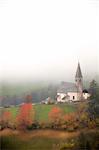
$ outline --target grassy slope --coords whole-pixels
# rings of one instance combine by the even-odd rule
[[[37,119],[40,120],[47,120],[48,118],[48,114],[53,107],[57,106],[61,108],[64,112],[64,113],[68,113],[72,112],[76,110],[74,106],[66,105],[67,104],[62,104],[60,105],[35,105],[36,115]]]
[[[8,129],[6,130],[1,131],[1,149],[4,150],[61,150],[59,149],[66,145],[67,145],[68,148],[64,148],[64,150],[66,149],[70,150],[71,148],[71,144],[73,144],[74,149],[80,150],[80,149],[84,150],[88,148],[89,149],[93,149],[93,150],[97,149],[98,150],[98,147],[97,148],[96,145],[98,146],[99,145],[99,132],[97,129],[92,130],[84,129],[83,132],[82,131],[70,132],[61,131],[51,130],[38,130],[26,132],[22,132],[9,130],[9,132]],[[89,144],[92,148],[88,147]],[[83,133],[84,134],[79,134],[82,133]],[[80,144],[79,145],[79,146],[76,145]]]
[[[48,150],[46,149],[51,150],[55,150],[54,147],[54,145],[65,142],[68,138],[71,138],[76,137],[80,134],[78,133],[67,133],[63,131],[45,130],[36,130],[27,132],[23,132],[8,130],[3,130],[1,134],[1,139],[2,147],[8,150],[12,149],[17,150],[17,149],[20,150]]]
[[[1,140],[1,144],[2,142],[1,148],[3,148],[5,150],[5,149],[10,150],[14,149],[15,150],[48,150],[46,149],[50,150],[53,149],[53,144],[55,144],[59,143],[60,140],[58,138],[58,140],[53,138],[49,138],[45,137],[47,138],[36,137],[26,141],[21,140],[14,136],[8,136],[10,137],[6,136],[8,137],[2,137]]]
[[[61,108],[64,112],[64,113],[68,113],[73,112],[76,110],[75,106],[70,105],[66,104],[51,105],[37,104],[34,106],[33,106],[35,110],[36,114],[36,119],[42,121],[44,121],[48,119],[48,114],[52,108],[56,106]],[[15,117],[18,112],[19,108],[20,107],[13,107],[11,108],[7,108],[5,109],[11,111],[14,117]]]

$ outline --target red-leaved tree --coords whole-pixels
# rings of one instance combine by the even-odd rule
[[[23,129],[27,129],[26,128],[31,126],[33,122],[34,118],[34,110],[32,104],[33,103],[27,103],[23,104],[20,108],[19,113],[16,120],[17,120],[17,124],[19,128]]]
[[[55,128],[57,128],[57,125],[58,127],[61,123],[63,115],[63,110],[62,112],[61,108],[57,107],[53,107],[49,113],[48,115],[49,117],[50,122],[52,123]]]
[[[68,114],[66,114],[64,115],[63,120],[65,126],[66,124],[66,128],[71,129],[69,130],[73,130],[79,127],[79,122],[77,120],[77,113],[76,112],[72,112]]]

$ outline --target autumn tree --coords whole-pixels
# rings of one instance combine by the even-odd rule
[[[79,124],[79,122],[77,120],[77,113],[76,112],[72,112],[68,114],[65,114],[63,117],[63,127],[64,127],[69,130],[73,130],[78,128]]]
[[[72,112],[73,113],[65,114],[64,117],[64,121],[67,123],[73,123],[76,119],[76,113]]]
[[[79,127],[86,127],[88,122],[89,117],[88,110],[88,104],[86,103],[82,103],[78,105],[77,114],[77,119],[79,122]]]
[[[34,113],[35,115],[34,110],[32,104],[33,103],[27,103],[23,104],[20,108],[19,113],[16,120],[17,120],[17,124],[19,128],[24,129],[25,129],[31,126],[34,120]]]
[[[57,107],[53,107],[49,113],[48,115],[49,117],[50,122],[54,125],[52,126],[56,128],[61,124],[63,114],[63,110],[62,112],[61,108]]]
[[[9,127],[12,121],[12,115],[10,111],[4,111],[1,117],[1,125],[3,128],[8,127]]]

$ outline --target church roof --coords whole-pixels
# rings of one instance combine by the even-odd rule
[[[58,93],[62,93],[73,92],[78,92],[78,90],[76,84],[71,82],[61,82],[61,83],[58,90],[57,91]]]
[[[82,78],[82,74],[79,62],[78,64],[77,71],[76,72],[76,76],[74,77],[78,78]]]

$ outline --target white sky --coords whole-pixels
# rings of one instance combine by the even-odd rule
[[[99,0],[0,0],[0,78],[4,80],[14,79],[15,80],[31,78],[36,79],[40,78],[45,79],[49,78],[50,79],[60,79],[64,78],[68,79],[74,77],[77,65],[78,59],[80,62],[83,74],[95,76],[99,71]]]

